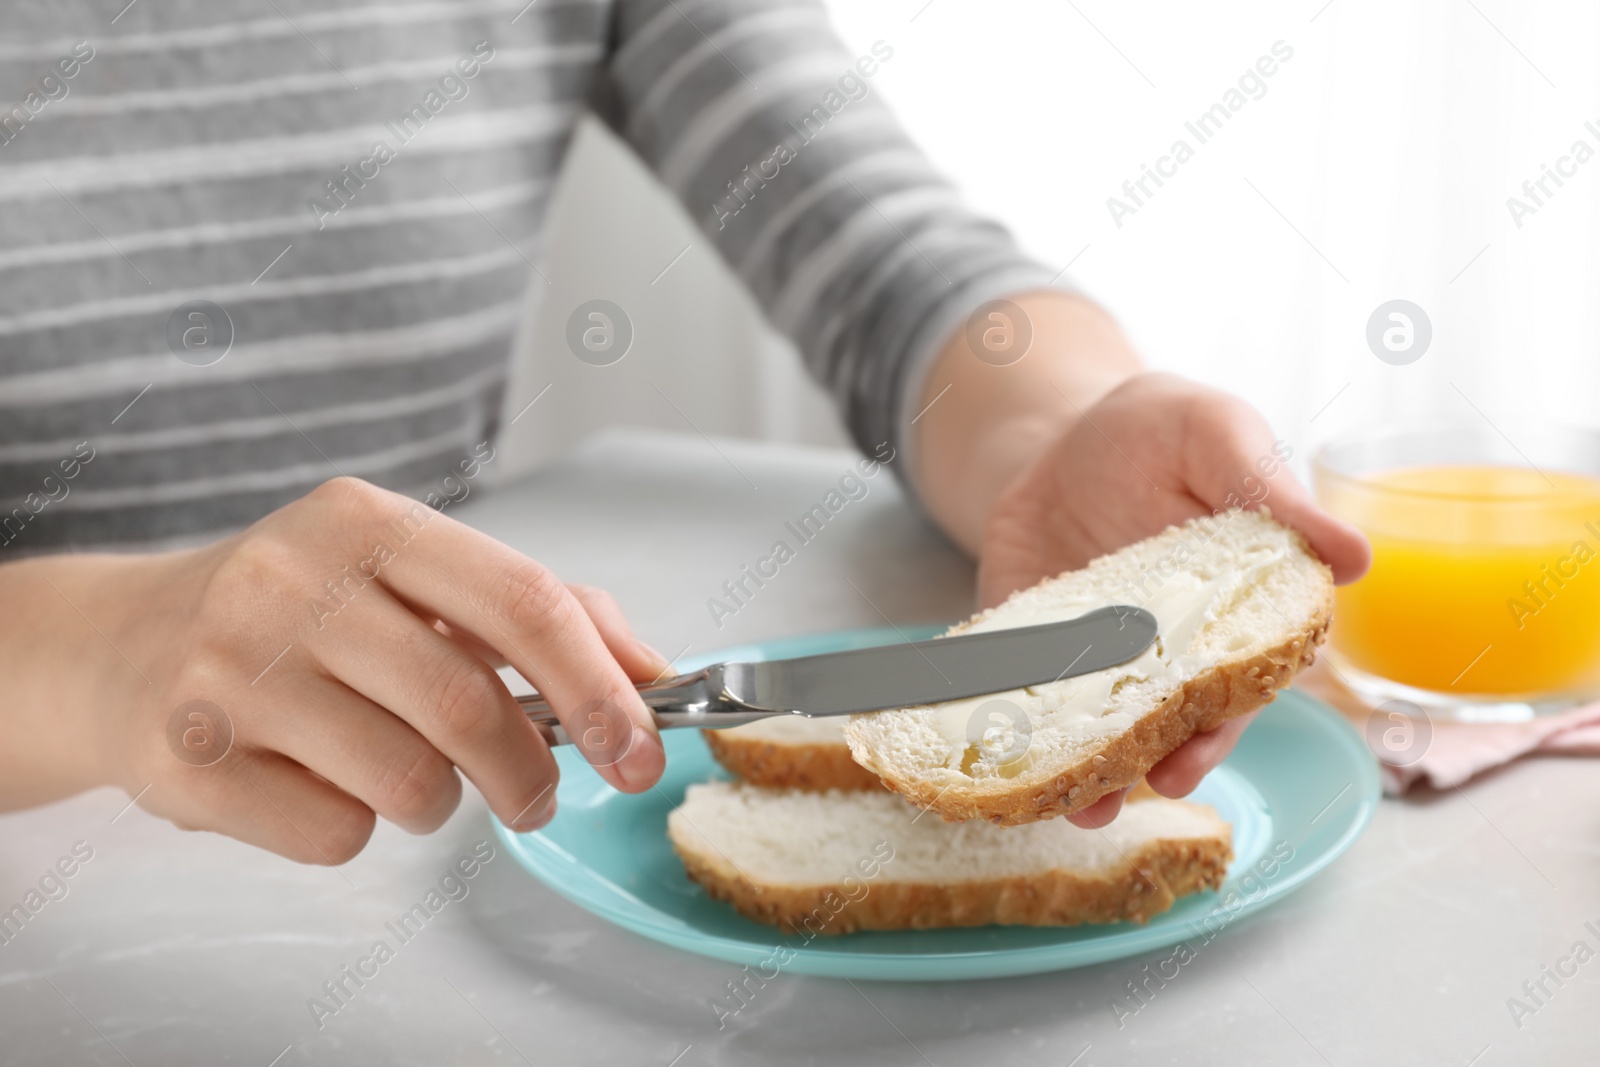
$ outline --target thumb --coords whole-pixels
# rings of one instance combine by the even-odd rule
[[[1367,572],[1372,562],[1372,549],[1366,537],[1355,527],[1333,516],[1316,505],[1307,489],[1289,472],[1284,471],[1268,496],[1262,500],[1277,520],[1298,531],[1305,537],[1310,546],[1330,567],[1338,584],[1353,582]]]
[[[1361,531],[1321,509],[1307,489],[1288,468],[1266,421],[1246,402],[1219,391],[1209,391],[1190,416],[1186,472],[1191,491],[1212,509],[1240,506],[1251,509],[1267,508],[1275,519],[1303,534],[1313,551],[1332,569],[1336,583],[1354,582],[1369,569],[1373,557],[1370,545]]]

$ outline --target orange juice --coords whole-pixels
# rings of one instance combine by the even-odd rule
[[[1332,643],[1339,655],[1361,671],[1410,686],[1443,693],[1515,696],[1584,692],[1600,688],[1600,478],[1508,466],[1445,465],[1401,468],[1320,486],[1325,506],[1369,535],[1375,560],[1368,576],[1337,591]]]

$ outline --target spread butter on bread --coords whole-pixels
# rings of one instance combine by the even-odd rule
[[[952,821],[979,819],[1010,827],[1073,812],[1133,783],[1190,737],[1260,708],[1312,660],[1333,615],[1332,574],[1299,536],[1261,510],[1203,516],[1012,595],[1005,602],[950,629],[949,634],[995,630],[1070,619],[1102,606],[1128,603],[1154,612],[1161,632],[1150,650],[1123,665],[1058,682],[967,700],[852,716],[844,735],[855,760],[918,805]],[[999,698],[1008,713],[979,712],[979,706]]]

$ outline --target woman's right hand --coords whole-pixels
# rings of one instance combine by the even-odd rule
[[[194,550],[148,556],[54,556],[0,567],[0,597],[13,615],[0,634],[0,675],[13,695],[0,744],[0,805],[36,803],[98,784],[116,784],[181,827],[219,831],[302,862],[339,864],[361,851],[379,815],[418,834],[440,826],[460,801],[459,768],[479,789],[493,813],[515,830],[536,829],[554,816],[557,766],[545,742],[494,671],[506,661],[537,687],[602,776],[621,791],[642,792],[658,780],[665,760],[653,721],[632,683],[657,678],[669,664],[633,637],[617,604],[603,591],[565,585],[539,563],[411,499],[351,478],[335,479],[224,541]]]

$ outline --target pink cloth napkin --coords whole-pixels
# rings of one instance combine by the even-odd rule
[[[1483,772],[1528,754],[1600,755],[1600,701],[1524,722],[1487,724],[1463,723],[1437,719],[1413,724],[1374,709],[1340,683],[1320,662],[1298,684],[1337,707],[1363,733],[1377,762],[1386,795],[1401,796],[1420,780],[1439,790],[1455,787]]]

